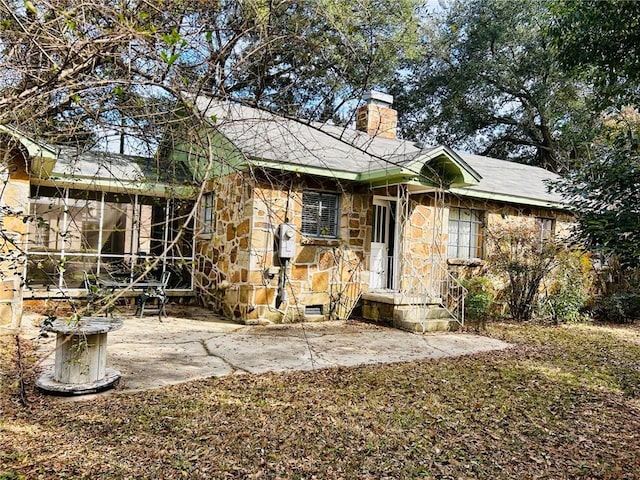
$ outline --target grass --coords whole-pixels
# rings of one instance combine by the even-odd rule
[[[640,330],[636,327],[598,327],[578,324],[552,327],[493,324],[486,334],[513,342],[515,347],[506,351],[451,359],[302,372],[236,376],[199,381],[146,392],[112,395],[87,401],[71,402],[30,392],[28,408],[20,407],[5,387],[0,424],[0,478],[196,478],[351,479],[412,478],[464,479],[542,478],[627,479],[640,477]],[[11,376],[5,347],[3,369]]]

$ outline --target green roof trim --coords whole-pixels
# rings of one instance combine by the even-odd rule
[[[36,185],[77,189],[83,189],[95,191],[103,191],[111,193],[116,193],[137,194],[145,196],[153,196],[165,198],[179,198],[188,199],[193,197],[198,192],[194,186],[178,185],[154,184],[143,182],[134,182],[115,179],[72,177],[51,177],[46,179],[35,179],[31,182]]]
[[[421,175],[431,180],[432,184],[439,184],[442,180],[446,187],[477,185],[483,177],[477,172],[455,152],[446,146],[439,146],[430,151],[425,155],[419,157],[416,161],[412,162],[412,166],[419,169]]]
[[[524,205],[558,209],[567,211],[568,205],[559,202],[547,201],[512,195],[491,193],[478,190],[469,189],[462,187],[454,187],[448,190],[450,193],[466,197],[487,200],[492,200],[502,202],[522,204]]]
[[[246,162],[242,153],[231,141],[215,129],[209,130],[214,133],[210,135],[206,128],[192,134],[197,137],[197,141],[193,142],[183,141],[173,146],[166,156],[166,160],[182,162],[191,173],[194,179],[201,182],[229,174],[241,167],[246,166]]]
[[[343,171],[332,170],[311,166],[306,166],[290,163],[259,159],[252,159],[248,162],[254,167],[266,168],[288,172],[322,176],[326,177],[330,177],[343,180],[358,181],[361,174]]]
[[[477,185],[482,177],[453,151],[446,147],[441,146],[405,165],[395,165],[388,168],[366,171],[357,173],[282,162],[252,158],[249,162],[254,166],[292,172],[329,177],[361,183],[367,183],[373,186],[379,186],[391,184],[410,183],[415,185],[436,186],[440,183],[431,176],[424,173],[430,169],[437,173],[444,172],[446,183],[450,185],[462,186]]]
[[[30,157],[40,157],[57,159],[59,154],[58,150],[52,147],[35,141],[23,134],[12,128],[0,125],[0,131],[14,137],[19,140],[22,145],[27,149]]]

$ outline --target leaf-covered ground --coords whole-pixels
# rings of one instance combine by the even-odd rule
[[[2,368],[5,372],[0,427],[0,479],[17,478],[191,478],[371,479],[392,478],[486,479],[629,479],[640,477],[640,328],[578,325],[551,327],[494,324],[487,333],[517,344],[508,351],[452,359],[255,376],[243,375],[200,381],[146,392],[111,395],[84,401],[70,401],[29,392],[29,407],[19,407],[11,393],[12,366],[6,359],[11,345],[5,345]]]

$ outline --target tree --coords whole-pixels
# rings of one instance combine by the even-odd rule
[[[560,70],[546,34],[549,13],[544,4],[536,1],[516,2],[505,0],[455,0],[439,14],[426,20],[423,40],[426,53],[422,61],[412,62],[399,72],[395,93],[399,110],[412,112],[402,118],[401,128],[405,136],[427,143],[443,143],[466,151],[537,165],[556,172],[566,172],[568,154],[577,138],[586,131],[581,127],[591,121],[587,105],[587,90]]]
[[[600,137],[598,142],[591,145],[581,163],[581,168],[574,171],[556,187],[567,199],[577,221],[576,233],[578,238],[588,249],[601,254],[605,258],[615,254],[620,265],[624,269],[640,267],[640,139],[637,127],[623,130],[612,130],[612,140]],[[610,126],[605,128],[611,130]]]
[[[323,0],[308,2],[254,0],[186,3],[181,0],[168,0],[160,3],[113,0],[77,3],[66,0],[0,0],[0,124],[34,139],[58,146],[71,143],[81,151],[97,146],[105,150],[111,138],[125,133],[136,153],[142,153],[151,170],[143,185],[185,178],[200,190],[190,199],[201,200],[215,171],[222,171],[229,157],[212,146],[211,119],[193,105],[193,99],[200,94],[247,103],[288,114],[327,119],[346,101],[359,99],[359,94],[389,77],[400,59],[410,54],[416,33],[415,0]],[[166,211],[183,223],[161,222],[175,233],[175,241],[155,258],[165,257],[190,232],[188,227],[198,211],[175,198],[164,198]],[[0,166],[5,184],[15,163],[20,162],[23,176],[28,174],[29,153],[11,136],[0,138]],[[160,159],[164,145],[184,145],[208,158],[198,159],[202,171],[185,173],[181,158]],[[44,269],[38,260],[31,265],[50,279],[64,277],[66,253],[49,250],[42,253]],[[0,212],[10,217],[21,216],[21,225],[41,223],[42,219],[11,205],[12,209]],[[137,193],[126,199],[122,203],[136,204]],[[156,201],[149,192],[141,192],[148,203]],[[11,244],[19,251],[24,232],[18,232],[20,241]],[[181,167],[181,177],[168,178]],[[11,243],[11,238],[3,233],[0,240]],[[133,273],[135,254],[128,258]],[[113,224],[113,232],[122,229],[121,224]],[[156,266],[144,264],[145,273]],[[60,197],[47,195],[54,204]],[[21,264],[15,271],[26,271]],[[150,223],[162,223],[151,217]]]
[[[590,249],[600,253],[622,268],[624,273],[620,279],[630,278],[630,271],[640,266],[640,194],[640,155],[638,151],[640,127],[636,108],[640,91],[639,46],[640,2],[620,0],[591,1],[557,0],[549,3],[553,16],[553,25],[550,30],[560,63],[568,75],[573,75],[593,83],[597,98],[601,122],[593,142],[585,143],[580,160],[581,168],[574,170],[567,179],[556,186],[569,201],[578,221],[576,237]]]
[[[549,2],[553,18],[551,32],[557,52],[557,58],[563,68],[574,74],[594,83],[602,107],[613,105],[619,107],[630,104],[637,104],[640,97],[640,90],[638,82],[640,74],[640,2],[632,0],[558,0]]]
[[[262,6],[261,24],[248,35],[251,45],[264,45],[260,60],[246,63],[246,68],[231,70],[222,87],[229,93],[251,99],[258,105],[289,115],[301,115],[306,118],[325,120],[333,116],[347,100],[359,97],[364,88],[374,85],[387,86],[401,60],[417,57],[417,39],[416,0],[325,0],[317,2],[281,2]],[[212,84],[214,92],[222,86]]]
[[[31,121],[28,131],[57,132],[57,137],[78,138],[79,131],[95,135],[99,124],[118,130],[125,126],[146,136],[150,130],[149,120],[181,99],[181,92],[205,93],[220,97],[229,97],[288,114],[304,114],[315,118],[330,117],[347,100],[358,98],[360,93],[378,83],[385,83],[400,60],[413,51],[411,45],[416,36],[415,0],[322,0],[318,2],[271,2],[260,0],[185,3],[180,0],[163,1],[161,8],[147,2],[110,2],[76,4],[67,0],[32,2],[4,0],[0,5],[3,20],[0,26],[0,74],[1,78],[0,123],[20,124]]]

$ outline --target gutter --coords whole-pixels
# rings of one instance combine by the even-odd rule
[[[91,190],[98,190],[113,193],[139,194],[147,196],[155,196],[165,198],[173,197],[188,199],[193,197],[196,191],[195,187],[187,186],[177,186],[162,184],[152,184],[145,182],[127,181],[119,180],[115,182],[109,179],[91,178],[80,178],[76,177],[70,178],[50,177],[46,179],[32,178],[31,183],[34,185],[53,187],[60,187],[77,189],[83,187],[91,187]]]
[[[447,191],[450,193],[466,197],[488,200],[493,200],[501,202],[522,204],[529,206],[534,206],[564,210],[569,210],[569,205],[561,202],[551,201],[547,201],[539,199],[525,197],[521,197],[504,194],[472,190],[462,187],[452,187]]]

